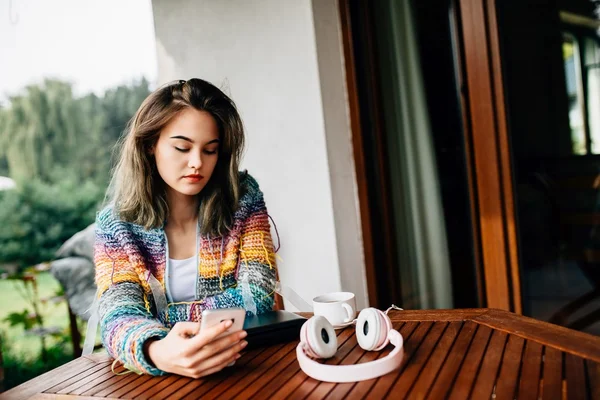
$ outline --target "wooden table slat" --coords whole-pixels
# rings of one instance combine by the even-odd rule
[[[56,392],[56,394],[80,394],[82,392],[72,393],[81,387],[85,385],[87,389],[87,384],[91,382],[95,382],[100,383],[110,378],[111,375],[115,375],[110,371],[110,367],[106,365],[100,365],[100,367],[92,371],[92,369],[88,370],[85,374],[77,376],[71,379],[71,383]],[[124,371],[124,368],[120,368],[119,371]],[[44,391],[48,393],[53,393],[48,391]]]
[[[311,382],[310,378],[301,370],[297,361],[293,364],[296,371],[297,372],[272,395],[274,400],[286,398],[292,394],[300,385],[307,384],[311,391],[315,387],[314,382]],[[342,363],[346,356],[348,356],[358,344],[352,328],[345,328],[338,337],[338,343],[340,342],[340,337],[344,338],[345,340],[341,346],[338,344],[338,350],[335,356],[325,361],[326,364],[335,365]]]
[[[214,390],[214,389],[202,398],[208,400],[220,397],[229,399],[238,394],[250,385],[254,385],[260,377],[262,373],[270,371],[273,366],[275,365],[288,354],[295,354],[295,350],[297,346],[297,342],[291,342],[283,346],[281,350],[272,355],[266,360],[258,364],[256,368],[247,368],[248,372],[244,377],[234,379],[238,374],[233,375],[231,379],[231,384],[228,389],[223,392]]]
[[[93,390],[94,388],[115,376],[115,373],[112,371],[106,371],[104,374],[100,375],[94,379],[90,380],[88,379],[82,380],[83,385],[80,386],[68,392],[68,394],[73,395],[84,395],[85,392],[89,390]],[[115,370],[117,373],[122,371]]]
[[[145,391],[135,397],[136,400],[147,400],[154,397],[155,395],[163,390],[168,389],[168,387],[181,378],[177,375],[170,375],[161,379]],[[160,398],[161,400],[165,398]]]
[[[439,372],[445,363],[450,352],[463,326],[463,322],[450,322],[443,335],[435,347],[433,352],[413,386],[406,396],[408,398],[425,398],[430,390],[433,383],[438,377]]]
[[[560,351],[551,347],[544,347],[543,364],[542,392],[541,394],[543,400],[560,400],[562,396],[563,364],[563,353]]]
[[[600,347],[598,343],[600,339],[596,336],[520,315],[517,315],[506,311],[492,309],[478,316],[473,319],[474,322],[486,325],[498,331],[503,331],[512,335],[523,337],[524,339],[537,341],[545,345],[553,347],[563,351],[600,362]]]
[[[434,398],[445,398],[453,383],[456,375],[460,368],[471,344],[478,326],[470,321],[466,321],[462,327],[454,345],[450,351],[442,368],[437,375],[437,378],[429,390],[429,397]]]
[[[48,389],[44,390],[44,393],[57,393],[62,390],[80,381],[83,377],[101,370],[104,371],[107,364],[103,363],[101,364],[91,364],[90,368],[84,370],[68,379],[65,380],[55,385]]]
[[[293,343],[293,347],[277,364],[278,368],[270,368],[241,392],[236,395],[234,399],[248,399],[254,395],[274,380],[281,380],[280,374],[282,369],[285,369],[289,365],[296,361],[296,343]]]
[[[495,392],[497,400],[514,400],[518,385],[522,358],[525,341],[522,337],[510,335],[505,349],[501,367],[496,383],[496,388]]]
[[[473,386],[472,393],[469,397],[477,399],[487,399],[491,397],[499,368],[500,368],[506,342],[508,336],[506,333],[498,331],[494,331],[486,349],[481,367],[475,379],[475,382]]]
[[[409,391],[421,372],[424,366],[438,344],[449,323],[445,322],[436,322],[426,336],[421,344],[412,357],[411,362],[407,364],[404,370],[400,376],[392,386],[389,391],[390,396],[397,398],[403,398]]]
[[[584,360],[581,358],[571,354],[566,354],[565,357],[566,382],[567,392],[567,398],[570,400],[586,399],[586,381]]]
[[[450,388],[449,399],[455,400],[468,398],[481,364],[486,350],[492,334],[492,329],[486,326],[479,326],[479,324],[474,338],[466,352],[465,358],[457,373],[456,378]],[[441,381],[440,386],[445,382]]]
[[[340,384],[335,387],[326,398],[329,399],[338,399],[342,398],[347,399],[361,399],[367,396],[377,381],[377,379],[372,379],[370,380],[357,382],[356,384]],[[394,328],[400,332],[404,341],[409,340],[412,334],[420,323],[414,321],[410,321],[400,325],[395,323]],[[379,353],[376,358],[381,358],[384,353]],[[377,353],[370,352],[370,354],[375,354]]]
[[[101,397],[106,397],[110,393],[115,391],[119,389],[138,377],[138,375],[134,373],[130,374],[124,375],[116,375],[96,387],[89,390],[81,394],[83,395]]]
[[[589,360],[586,360],[586,369],[587,381],[589,389],[589,394],[591,399],[600,399],[600,363]]]
[[[518,392],[518,398],[526,400],[529,399],[536,400],[539,398],[540,378],[542,366],[542,358],[543,346],[535,341],[527,341],[523,358],[523,362],[521,375]]]
[[[15,399],[27,399],[65,381],[77,375],[84,373],[88,369],[96,367],[99,362],[93,357],[80,357],[49,372],[39,376],[27,382],[26,384],[20,385],[4,393],[0,394],[0,398]]]
[[[172,387],[173,391],[171,394],[165,393],[165,400],[177,400],[189,395],[193,392],[198,390],[199,387],[204,386],[202,390],[207,391],[214,386],[218,384],[228,376],[233,374],[233,370],[229,369],[213,376],[200,379],[194,379],[184,378],[184,382],[180,384],[175,383]],[[241,358],[236,363],[237,368],[242,367],[256,357],[266,349],[263,348],[255,348],[243,353]]]
[[[304,384],[296,388],[288,398],[291,400],[308,398],[317,387],[323,383],[312,378],[308,377]],[[352,343],[355,343],[351,351],[344,357],[343,357],[339,363],[341,365],[352,365],[357,363],[367,352],[358,345],[355,335],[352,338]],[[334,357],[324,362],[327,364],[331,364],[335,357]],[[389,354],[389,349],[385,351]]]
[[[136,375],[136,378],[125,385],[115,390],[110,391],[106,396],[117,398],[126,398],[125,395],[139,387],[144,385],[153,379],[153,377],[146,375]]]
[[[433,322],[428,322],[420,323],[408,340],[404,340],[404,356],[400,368],[396,371],[378,378],[369,395],[374,398],[384,398],[398,377],[402,376],[405,369],[412,361],[413,356],[423,341],[434,325]]]
[[[283,344],[278,344],[265,349],[245,364],[235,367],[225,373],[225,379],[220,379],[217,385],[202,385],[183,399],[197,399],[195,398],[210,399],[215,398],[232,386],[236,384],[243,377],[256,370],[264,363],[272,357],[276,355],[284,346]],[[219,375],[223,375],[224,371],[215,376],[207,377],[208,381],[213,380]]]

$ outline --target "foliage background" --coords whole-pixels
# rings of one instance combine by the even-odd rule
[[[49,301],[61,294],[60,284],[47,272],[36,272],[35,267],[53,260],[55,252],[71,236],[94,222],[96,212],[101,205],[110,176],[114,146],[124,131],[129,120],[150,91],[149,82],[145,79],[108,90],[102,97],[92,93],[78,97],[74,96],[71,84],[60,80],[47,79],[42,83],[25,87],[22,91],[9,97],[8,102],[0,106],[0,176],[7,176],[15,180],[17,188],[0,192],[0,371],[4,369],[4,382],[0,379],[0,391],[8,389],[73,359],[66,302]],[[37,296],[31,296],[33,288]]]

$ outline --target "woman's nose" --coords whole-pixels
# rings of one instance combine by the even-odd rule
[[[188,164],[188,166],[193,169],[198,169],[200,168],[202,164],[201,155],[200,153],[196,153],[191,155]]]

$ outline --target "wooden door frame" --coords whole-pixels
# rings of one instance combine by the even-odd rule
[[[479,239],[478,248],[483,281],[482,285],[485,289],[485,306],[522,313],[522,305],[516,229],[512,169],[508,133],[496,7],[496,0],[458,0],[461,24],[462,70],[465,87],[461,94],[464,108],[468,119],[465,124],[470,156],[470,172],[473,218],[477,225],[474,237]]]
[[[522,313],[522,307],[515,218],[512,169],[508,137],[495,0],[454,0],[455,9],[459,77],[464,123],[473,234],[480,306]],[[374,250],[378,242],[374,227],[377,223],[374,210],[377,206],[370,195],[367,168],[367,157],[364,150],[364,116],[369,117],[375,126],[373,130],[380,152],[385,152],[385,141],[378,88],[379,78],[376,68],[361,71],[371,84],[369,94],[361,93],[358,82],[357,63],[350,10],[350,0],[338,0],[346,69],[346,77],[361,219],[367,282],[370,305],[383,308],[388,299],[401,299],[400,289],[387,267],[393,265],[393,241],[383,243],[384,258],[377,260]],[[377,188],[383,195],[383,209],[378,211],[389,217],[393,211],[385,200],[390,185],[384,154],[379,153],[377,171],[383,178],[381,187]],[[366,45],[366,63],[372,67],[376,64],[374,37],[372,27],[363,32]],[[373,23],[368,1],[359,1],[364,7],[367,28]],[[385,225],[376,227],[392,238],[393,229]],[[361,96],[370,96],[369,110],[365,110]],[[379,243],[379,252],[383,244]]]

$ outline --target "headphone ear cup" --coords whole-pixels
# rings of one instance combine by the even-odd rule
[[[301,329],[300,337],[301,343],[303,343],[305,352],[309,357],[317,359],[333,357],[337,351],[337,337],[334,328],[324,316],[314,316],[304,323]]]
[[[389,342],[388,334],[392,327],[391,322],[386,314],[375,308],[365,308],[359,315],[357,320],[356,331],[357,339],[359,344],[364,350],[371,351],[378,351],[385,347]]]

